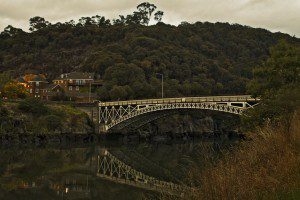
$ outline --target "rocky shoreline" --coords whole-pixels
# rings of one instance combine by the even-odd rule
[[[81,134],[71,134],[73,133],[65,134],[6,134],[0,135],[0,146],[21,145],[47,145],[52,144],[56,145],[79,144],[92,144],[109,141],[119,143],[142,142],[161,143],[177,141],[190,141],[196,139],[231,139],[244,140],[246,139],[244,134],[235,132],[229,132],[226,134],[221,134],[217,132],[212,133],[210,132],[201,134],[197,133],[183,133],[179,134],[169,133],[164,133],[157,135],[148,135],[137,133],[129,133],[125,134],[121,133],[114,133],[106,135],[102,134],[94,134],[96,133],[88,134],[85,133]]]

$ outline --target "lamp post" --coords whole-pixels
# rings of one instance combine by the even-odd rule
[[[89,103],[91,103],[91,81],[89,84]]]
[[[162,84],[161,83],[161,88],[162,98],[164,98],[164,79],[163,74],[159,73],[155,73],[160,76],[161,76]]]

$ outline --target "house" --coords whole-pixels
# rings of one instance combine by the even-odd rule
[[[56,78],[52,82],[54,83],[49,84],[44,74],[32,73],[30,72],[21,77],[15,80],[17,83],[23,85],[31,96],[48,100],[57,100],[70,101],[68,100],[83,102],[90,102],[96,99],[97,95],[94,92],[97,88],[103,86],[102,80],[95,80],[94,73],[76,72],[66,73],[62,74]]]
[[[34,97],[41,98],[45,95],[46,91],[46,86],[47,88],[48,83],[44,74],[26,74],[22,77],[20,77],[15,81],[19,84],[24,86],[28,92],[30,96]]]
[[[97,87],[101,87],[102,85],[102,81],[96,80],[95,81],[94,74],[95,73],[76,72],[72,72],[70,73],[66,73],[62,74],[58,77],[53,80],[53,84],[49,85],[47,89],[47,99],[52,98],[61,98],[61,100],[72,100],[84,102],[92,101],[96,99],[98,97],[93,92]]]

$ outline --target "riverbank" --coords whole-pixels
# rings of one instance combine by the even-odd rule
[[[87,134],[94,133],[94,124],[86,113],[76,108],[71,105],[65,104],[57,104],[53,103],[49,104],[45,104],[45,103],[36,99],[26,99],[19,102],[4,102],[0,103],[0,135],[9,134],[38,135],[65,134],[69,133],[76,134]]]
[[[199,186],[199,190],[192,195],[191,199],[284,199],[299,199],[300,195],[300,157],[299,153],[300,147],[300,125],[299,123],[300,117],[299,112],[294,115],[289,127],[282,125],[275,126],[266,124],[264,128],[260,128],[254,132],[248,132],[247,134],[251,141],[242,141],[234,151],[226,151],[221,159],[216,163],[211,163],[203,173],[198,173],[197,165],[190,173],[190,181],[194,184]]]

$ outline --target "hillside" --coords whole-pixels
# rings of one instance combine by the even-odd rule
[[[246,84],[252,77],[252,69],[268,57],[269,48],[282,39],[292,43],[299,43],[300,39],[281,33],[272,33],[263,29],[256,29],[238,24],[198,22],[194,24],[183,23],[177,27],[160,22],[156,25],[148,26],[137,24],[126,25],[112,24],[101,26],[93,24],[76,24],[68,22],[64,23],[51,24],[28,33],[13,27],[8,27],[0,35],[0,72],[13,70],[14,77],[20,75],[28,69],[37,69],[47,74],[50,80],[62,72],[79,71],[94,72],[105,81],[104,87],[97,92],[102,100],[106,100],[160,97],[161,80],[159,74],[164,74],[165,86],[165,97],[232,94],[242,94],[246,92]]]

